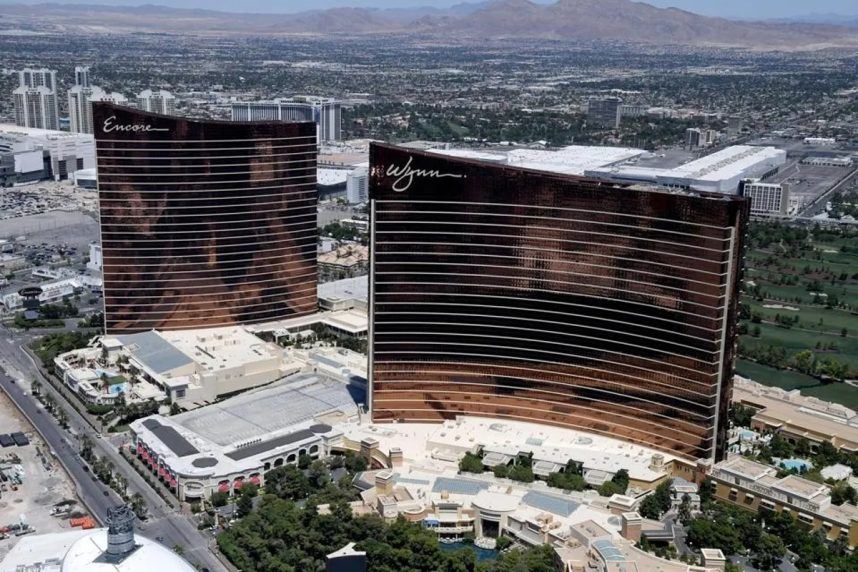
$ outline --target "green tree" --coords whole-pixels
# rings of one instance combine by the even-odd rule
[[[484,469],[482,458],[469,452],[459,461],[459,469],[461,472],[478,473],[482,473]]]

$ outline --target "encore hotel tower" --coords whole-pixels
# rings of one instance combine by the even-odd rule
[[[376,144],[371,150],[372,246],[371,279],[371,413],[375,422],[434,422],[465,414],[566,426],[642,444],[688,459],[721,459],[725,454],[728,408],[735,347],[737,302],[748,202],[740,197],[634,189],[597,181],[447,157]]]
[[[154,329],[169,330],[225,326],[269,321],[316,312],[316,244],[317,240],[316,135],[314,123],[251,122],[241,123],[196,120],[159,115],[106,103],[95,103],[93,113],[97,151],[106,327],[107,333],[129,333]]]

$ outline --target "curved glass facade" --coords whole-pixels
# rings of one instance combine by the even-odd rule
[[[96,142],[104,283],[106,330],[111,333],[214,327],[269,321],[316,312],[316,244],[317,240],[316,133],[313,123],[239,123],[196,120],[159,115],[105,103],[95,103],[93,112]]]
[[[612,184],[375,145],[371,150],[372,243],[371,286],[371,408],[374,421],[438,421],[469,414],[561,425],[628,440],[688,458],[721,458],[725,453],[728,405],[735,347],[737,297],[748,204],[743,198],[629,189]]]

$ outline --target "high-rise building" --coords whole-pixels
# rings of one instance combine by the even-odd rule
[[[154,91],[149,89],[141,91],[137,96],[137,107],[144,111],[166,115],[173,115],[175,111],[175,98],[170,92],[163,90]]]
[[[214,327],[270,321],[314,313],[317,307],[316,224],[316,144],[313,124],[273,122],[240,123],[167,117],[106,103],[93,105],[97,153],[106,330],[111,333]]]
[[[21,86],[13,91],[13,100],[15,119],[17,125],[25,127],[49,130],[59,130],[59,118],[57,98],[55,91],[45,86],[41,85],[34,87]]]
[[[587,116],[589,120],[598,125],[615,129],[619,128],[622,115],[622,100],[615,97],[589,99],[587,107]]]
[[[25,68],[17,72],[19,80],[19,87],[33,88],[44,87],[55,92],[57,88],[56,77],[56,71],[45,68]]]
[[[371,416],[377,422],[438,422],[464,414],[560,425],[639,443],[691,459],[721,459],[725,454],[728,411],[737,329],[737,303],[749,202],[742,197],[651,190],[375,144],[371,148],[370,390]]]
[[[317,125],[319,143],[324,143],[342,140],[342,107],[340,103],[332,99],[303,96],[289,100],[278,99],[271,101],[245,102],[236,102],[232,104],[231,117],[233,121],[271,121],[275,120],[295,122],[314,121]]]
[[[703,146],[705,139],[702,131],[698,128],[688,128],[685,133],[686,137],[686,147],[691,148],[695,148]]]
[[[368,188],[369,180],[368,169],[360,167],[348,174],[346,182],[346,191],[348,203],[358,204],[367,202],[369,197]]]
[[[75,86],[86,87],[90,87],[90,77],[89,79],[90,70],[89,66],[75,66]]]
[[[92,103],[97,102],[108,102],[121,105],[126,103],[126,97],[116,92],[106,92],[98,86],[88,86],[76,85],[68,90],[69,125],[71,133],[84,133],[93,134]]]

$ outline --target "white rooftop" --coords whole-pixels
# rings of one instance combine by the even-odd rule
[[[571,145],[557,150],[542,150],[518,149],[506,152],[490,152],[462,149],[433,149],[428,152],[454,157],[507,164],[512,166],[572,175],[583,175],[586,170],[604,167],[635,158],[648,153],[640,149],[619,147]]]
[[[260,360],[279,358],[278,347],[261,340],[240,326],[220,328],[157,332],[159,336],[165,339],[168,343],[193,360],[206,370],[211,371],[254,363]]]
[[[532,423],[467,416],[461,416],[456,420],[443,423],[362,424],[346,423],[339,426],[346,437],[359,442],[363,437],[374,437],[380,441],[383,451],[397,446],[402,449],[404,458],[412,462],[426,461],[430,463],[437,460],[455,462],[467,451],[475,451],[481,446],[485,452],[495,452],[514,456],[521,452],[532,452],[534,461],[543,460],[564,465],[571,459],[581,462],[587,470],[598,470],[613,474],[625,468],[632,478],[647,481],[658,479],[665,473],[650,468],[654,455],[661,455],[665,463],[675,459],[673,456],[637,445],[581,431]]]
[[[317,184],[324,186],[331,186],[346,183],[348,176],[351,171],[350,169],[339,169],[319,168],[317,171]]]
[[[148,572],[155,570],[166,572],[193,572],[195,569],[179,556],[161,544],[140,536],[135,536],[136,550],[119,563],[112,563],[98,560],[107,548],[107,529],[90,529],[23,537],[0,564],[0,572],[15,572],[21,567],[29,571],[27,567],[53,559],[62,560],[60,572]]]

